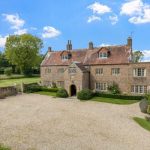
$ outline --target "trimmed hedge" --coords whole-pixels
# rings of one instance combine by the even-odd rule
[[[12,149],[1,144],[0,145],[0,150],[10,150]]]
[[[50,92],[57,92],[58,90],[58,88],[49,88],[41,86],[36,83],[31,83],[33,84],[25,84],[24,87],[24,92],[27,93],[32,93],[41,91]]]
[[[116,94],[118,95],[114,94],[102,93],[97,92],[93,94],[95,95],[94,96],[100,97],[111,98],[119,99],[130,100],[141,100],[145,97],[143,96],[128,95],[124,95]]]
[[[56,94],[57,97],[63,98],[67,98],[69,96],[66,90],[64,89],[59,89]]]
[[[81,90],[81,91],[77,93],[77,98],[81,100],[90,100],[93,96],[93,94],[91,90],[87,89],[85,89]]]

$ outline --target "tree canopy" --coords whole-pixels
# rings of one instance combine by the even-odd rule
[[[133,62],[139,62],[143,59],[144,55],[141,51],[134,51],[133,54]]]
[[[9,61],[12,64],[17,66],[20,70],[20,72],[25,74],[26,71],[29,70],[37,64],[37,60],[39,59],[39,54],[40,50],[43,46],[43,43],[41,39],[37,37],[30,34],[25,34],[21,35],[11,35],[7,38],[5,46],[5,53],[6,57]]]

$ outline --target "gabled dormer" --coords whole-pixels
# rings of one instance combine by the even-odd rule
[[[101,59],[108,59],[106,58],[110,57],[111,52],[109,51],[111,50],[105,47],[104,47],[100,48],[100,50],[98,52],[98,58]]]
[[[72,55],[70,51],[63,51],[61,54],[61,60],[66,61],[70,59],[71,59]]]

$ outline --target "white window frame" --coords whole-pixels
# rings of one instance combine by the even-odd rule
[[[133,76],[136,77],[146,77],[146,69],[144,68],[134,68],[133,71]]]
[[[97,82],[96,81],[95,86],[96,91],[105,91],[105,93],[108,89],[108,86],[106,82]]]
[[[111,70],[111,74],[114,75],[119,75],[120,73],[120,68],[112,68]]]
[[[95,74],[98,75],[103,75],[103,68],[96,68],[95,70]]]
[[[147,93],[147,86],[145,85],[132,85],[131,88],[131,93],[138,94],[143,94]]]
[[[108,56],[107,52],[99,52],[99,58],[105,59],[109,57]]]
[[[61,57],[62,61],[63,59],[64,61],[69,59],[69,56],[67,55],[62,55]]]

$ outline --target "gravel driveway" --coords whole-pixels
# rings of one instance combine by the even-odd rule
[[[132,117],[137,116],[144,116],[139,110],[138,104],[126,105],[128,106],[86,101],[88,102],[81,102],[75,99],[63,99],[51,98],[51,97],[33,94],[27,94],[14,97],[10,97],[4,100],[0,100],[0,142],[13,148],[11,150],[150,150],[150,133],[141,127],[133,121]]]

